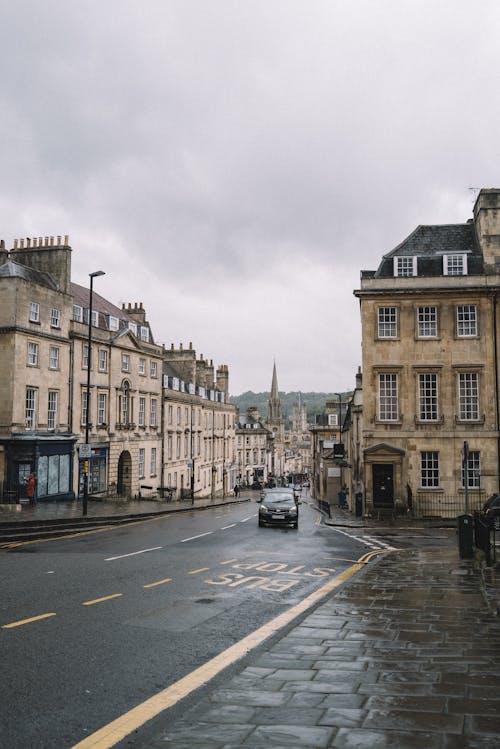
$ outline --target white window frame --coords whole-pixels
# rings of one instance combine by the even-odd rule
[[[55,430],[57,426],[58,397],[58,391],[50,390],[48,392],[47,422],[47,428],[50,430]]]
[[[332,414],[328,414],[328,426],[338,427],[338,414],[334,413],[330,413]]]
[[[157,450],[156,446],[151,448],[150,463],[150,475],[152,476],[156,476],[156,470],[157,454]]]
[[[84,390],[81,394],[81,426],[87,426],[87,423],[90,425],[90,421],[86,422],[88,418],[88,405],[91,405],[91,394]],[[87,401],[87,395],[89,396]]]
[[[73,319],[74,321],[83,323],[84,319],[83,306],[74,304],[73,307]]]
[[[92,310],[92,324],[91,322],[92,327],[99,327],[99,314],[98,310]]]
[[[49,351],[49,369],[56,370],[60,369],[60,359],[59,355],[60,351],[58,347],[54,346],[50,346]]]
[[[39,344],[35,342],[28,342],[28,365],[36,367],[39,366]]]
[[[107,393],[98,393],[98,418],[97,422],[99,426],[106,424],[107,400]]]
[[[122,353],[121,358],[121,370],[124,372],[130,372],[130,355],[125,353]]]
[[[418,374],[418,388],[419,410],[419,421],[437,421],[439,417],[438,386],[438,377],[437,373],[427,372]]]
[[[443,255],[443,275],[448,276],[467,275],[467,255],[462,253],[452,253]]]
[[[145,326],[140,326],[140,339],[145,342],[149,342],[149,328]]]
[[[137,325],[136,323],[131,321],[127,321],[127,329],[134,333],[135,336],[137,336]]]
[[[25,406],[25,425],[26,429],[30,430],[34,430],[36,426],[36,418],[37,396],[37,389],[32,387],[26,387]]]
[[[119,318],[111,315],[107,315],[106,319],[108,330],[113,331],[118,331],[119,329]]]
[[[395,256],[393,260],[393,271],[394,277],[406,277],[417,276],[417,256]]]
[[[83,345],[82,343],[82,368],[84,369],[88,369],[89,361],[89,348],[88,344],[84,343]]]
[[[139,399],[138,421],[138,425],[144,427],[145,425],[146,400],[145,396],[140,396]]]
[[[458,373],[458,387],[459,417],[459,421],[478,421],[480,417],[479,384],[479,372],[464,372]]]
[[[51,316],[50,323],[51,327],[56,328],[60,328],[60,310],[56,308],[52,308],[51,311]]]
[[[107,372],[108,366],[108,350],[100,348],[98,351],[98,368],[100,372]]]
[[[145,477],[145,448],[139,448],[138,465],[138,477],[141,479]]]
[[[378,338],[389,339],[393,339],[398,337],[398,308],[395,306],[382,306],[377,308],[377,332]]]
[[[150,377],[153,378],[157,378],[158,374],[158,363],[155,361],[151,361],[150,364]]]
[[[150,406],[150,426],[152,427],[156,427],[157,425],[157,399],[151,399]]]
[[[478,309],[476,304],[456,305],[456,329],[457,337],[463,338],[466,337],[477,337],[478,333]]]
[[[440,488],[440,470],[439,451],[421,451],[420,456],[420,476],[421,488],[426,489]]]
[[[378,374],[378,413],[379,421],[390,422],[395,422],[399,420],[399,378],[398,373],[390,372]]]
[[[30,302],[29,315],[29,321],[31,322],[40,323],[40,304],[37,302]]]
[[[138,361],[138,372],[141,376],[146,374],[146,359],[141,357]]]
[[[425,305],[417,307],[417,330],[418,338],[436,338],[438,335],[438,308],[434,305]]]

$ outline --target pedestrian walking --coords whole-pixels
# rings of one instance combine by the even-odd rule
[[[35,493],[35,477],[33,473],[30,473],[28,479],[26,487],[26,496],[28,497],[29,501],[32,505],[36,504]]]
[[[237,498],[239,494],[240,490],[238,485],[236,484],[234,488],[234,496]]]

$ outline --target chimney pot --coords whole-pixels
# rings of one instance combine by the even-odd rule
[[[23,249],[24,249],[24,240],[22,237],[20,240],[20,248]]]
[[[69,244],[69,235],[65,235],[64,239],[64,243],[67,247]]]

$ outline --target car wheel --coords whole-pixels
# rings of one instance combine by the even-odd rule
[[[259,517],[258,525],[259,527],[263,527],[264,525],[264,524],[260,518]]]
[[[295,529],[298,529],[298,521],[294,523],[292,527]]]

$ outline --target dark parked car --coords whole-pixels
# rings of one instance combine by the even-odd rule
[[[290,525],[294,528],[298,528],[298,507],[292,493],[286,492],[281,493],[277,492],[268,492],[263,499],[259,508],[259,527],[270,524],[283,524]]]
[[[259,490],[262,489],[262,484],[260,481],[256,480],[251,484],[251,486],[250,488],[255,490],[255,489]]]
[[[496,521],[498,523],[500,519],[500,494],[494,494],[487,499],[481,510],[481,515],[488,521],[492,523]]]

